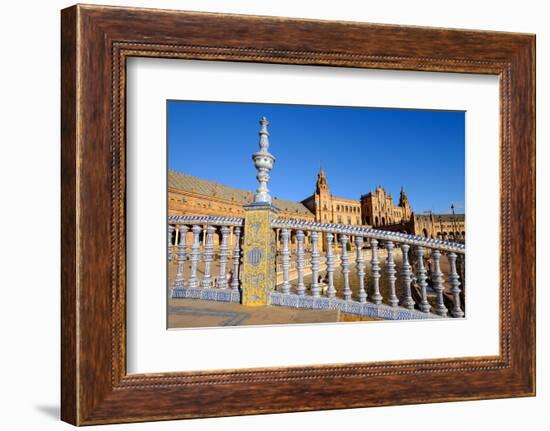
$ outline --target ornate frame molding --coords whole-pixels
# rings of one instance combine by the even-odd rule
[[[75,425],[370,406],[533,395],[535,384],[535,230],[534,53],[535,39],[532,35],[214,14],[80,5],[62,10],[62,419]],[[500,76],[501,132],[501,244],[500,356],[476,357],[338,365],[132,375],[126,374],[125,271],[125,136],[126,58],[133,56],[354,67],[365,68],[494,74]],[[238,404],[230,401],[252,391],[262,395]],[[520,220],[517,211],[520,207],[529,216]],[[310,395],[306,400],[299,395],[306,390]]]

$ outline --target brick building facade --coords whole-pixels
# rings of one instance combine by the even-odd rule
[[[415,214],[403,188],[401,189],[398,204],[394,204],[392,195],[387,193],[381,185],[373,191],[361,196],[359,200],[333,196],[330,190],[324,169],[319,170],[314,193],[300,202],[296,202],[273,197],[273,205],[280,209],[279,217],[327,223],[367,226],[387,230],[398,231],[431,238],[463,241],[465,237],[465,214]],[[253,193],[173,171],[168,172],[168,215],[198,215],[244,217],[243,205],[253,202]]]

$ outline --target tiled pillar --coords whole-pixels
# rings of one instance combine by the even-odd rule
[[[271,222],[276,216],[278,210],[269,203],[257,202],[245,206],[245,219],[243,249],[242,305],[257,306],[268,305],[270,301],[270,294],[274,290],[276,283],[275,255],[276,253],[275,232],[270,226]]]

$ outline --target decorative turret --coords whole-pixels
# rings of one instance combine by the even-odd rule
[[[399,206],[401,206],[403,207],[410,204],[409,203],[408,198],[404,190],[403,185],[401,188],[400,195]]]
[[[269,174],[275,161],[275,157],[268,152],[269,144],[269,133],[267,129],[269,122],[265,117],[262,117],[259,122],[261,126],[259,134],[260,138],[259,142],[260,150],[252,155],[252,160],[254,161],[254,165],[258,173],[256,177],[259,183],[259,186],[254,196],[254,203],[266,203],[270,204],[272,201],[267,185],[269,178]]]
[[[321,165],[317,178],[316,187],[316,192],[319,193],[322,191],[328,190],[328,185],[324,171]]]
[[[403,187],[401,187],[399,203],[398,205],[403,208],[403,219],[406,221],[410,220],[413,215],[412,209],[409,202],[408,198],[405,192]]]
[[[314,205],[312,209],[314,212],[316,221],[323,222],[332,222],[333,218],[332,209],[332,197],[329,189],[327,180],[322,166],[320,166],[319,172],[317,177],[315,194],[314,195]],[[323,240],[322,244],[325,245]]]

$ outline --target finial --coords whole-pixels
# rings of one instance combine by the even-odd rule
[[[267,127],[270,123],[264,115],[259,122],[261,127],[259,133],[260,139],[259,144],[260,150],[252,155],[252,159],[254,162],[255,167],[258,173],[256,177],[259,183],[259,186],[254,196],[254,202],[272,203],[272,199],[269,193],[267,186],[269,179],[269,173],[271,170],[275,161],[275,157],[269,153],[269,139],[268,141],[269,133]]]
[[[325,173],[323,169],[322,163],[320,160],[320,167],[318,175],[320,177],[324,177],[325,175]]]

